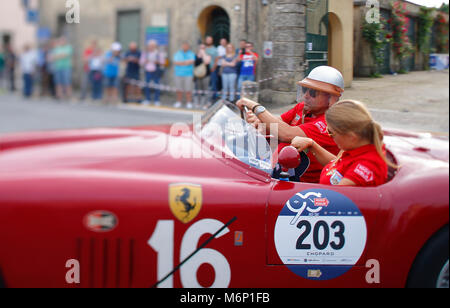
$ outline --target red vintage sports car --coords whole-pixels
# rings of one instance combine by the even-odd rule
[[[276,180],[271,177],[271,148],[265,138],[247,126],[236,109],[229,105],[218,103],[203,116],[199,125],[184,125],[122,129],[100,129],[5,135],[0,136],[0,285],[4,287],[194,287],[235,288],[288,287],[448,287],[449,261],[449,142],[432,136],[386,131],[386,142],[389,158],[401,167],[397,172],[391,171],[389,183],[377,188],[335,187]]]

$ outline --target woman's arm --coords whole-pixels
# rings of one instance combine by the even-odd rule
[[[357,184],[350,180],[346,178],[344,178],[339,184],[338,186],[357,186]]]
[[[321,165],[324,166],[328,165],[330,162],[337,159],[337,157],[323,148],[313,140],[309,138],[299,137],[295,137],[292,141],[292,146],[293,146],[299,150],[299,152],[309,149],[313,154]]]

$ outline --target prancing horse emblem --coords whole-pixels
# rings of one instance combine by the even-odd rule
[[[195,219],[199,213],[202,205],[202,189],[200,185],[188,184],[171,184],[169,190],[169,201],[171,210],[175,217],[179,220],[184,223],[188,223]]]

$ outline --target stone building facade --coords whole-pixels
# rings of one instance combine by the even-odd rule
[[[369,44],[365,41],[362,35],[362,29],[366,14],[369,9],[366,5],[367,0],[354,0],[354,11],[353,15],[354,21],[354,75],[363,77],[370,76],[373,72],[374,63],[371,57],[370,48]],[[413,71],[424,70],[426,66],[424,55],[418,49],[417,44],[418,18],[421,6],[407,1],[400,1],[406,5],[407,16],[409,20],[408,35],[410,40],[413,45],[414,51],[413,55],[406,61],[405,65],[409,71]],[[395,58],[390,46],[385,47],[385,54],[384,63],[380,71],[384,74],[396,73],[401,66]],[[395,1],[393,0],[378,0],[380,5],[380,13],[381,17],[388,21],[391,16],[392,5]],[[434,12],[434,16],[437,17],[437,12]],[[448,15],[447,20],[448,23]]]
[[[236,47],[241,39],[252,41],[261,57],[257,72],[257,80],[272,78],[282,73],[283,77],[269,80],[260,84],[261,100],[266,103],[290,103],[295,101],[297,89],[296,82],[304,77],[312,65],[336,63],[346,78],[346,85],[350,87],[353,76],[353,48],[352,39],[353,19],[345,17],[344,10],[352,12],[353,0],[191,0],[94,0],[78,0],[80,7],[80,24],[67,24],[65,16],[68,10],[65,5],[65,1],[57,0],[40,0],[40,26],[51,29],[54,35],[66,35],[75,48],[75,77],[79,76],[81,69],[81,56],[83,48],[93,39],[97,39],[105,50],[114,40],[126,44],[131,40],[137,40],[141,47],[145,45],[149,30],[160,28],[168,30],[168,54],[173,55],[180,47],[180,43],[185,40],[191,43],[194,49],[206,34],[214,34],[217,40],[219,35],[226,36]],[[307,52],[313,53],[317,51],[308,43],[308,14],[313,15],[315,9],[326,18],[324,36],[326,41],[329,33],[335,33],[340,36],[338,40],[329,38],[323,52],[323,59],[308,60]],[[333,15],[337,30],[329,32],[328,14],[329,9],[335,10]],[[328,56],[328,45],[333,43],[342,49]],[[170,84],[173,68],[169,67],[164,82]],[[350,38],[350,42],[342,44],[343,37]],[[310,25],[318,18],[309,18]]]

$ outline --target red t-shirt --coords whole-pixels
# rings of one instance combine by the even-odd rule
[[[295,107],[281,116],[283,121],[291,126],[297,126],[303,130],[307,137],[314,140],[318,144],[331,153],[337,155],[340,151],[333,139],[329,135],[327,131],[327,126],[325,118],[325,114],[318,116],[312,116],[306,115],[304,121],[303,118],[304,103],[300,103]],[[301,178],[301,182],[314,183],[320,183],[320,177],[323,167],[317,160],[313,154],[309,151],[308,156],[310,162],[310,166],[306,172]],[[278,149],[278,153],[285,147],[290,145],[290,143],[280,143]]]
[[[93,48],[89,47],[84,50],[83,55],[84,60],[88,59],[93,53],[94,52]],[[89,72],[89,61],[87,61],[83,66],[83,68],[85,72]]]
[[[368,145],[360,148],[344,152],[341,159],[337,162],[333,161],[323,169],[320,183],[326,185],[338,185],[342,180],[344,178],[351,180],[358,186],[365,187],[373,187],[385,184],[387,182],[388,174],[388,168],[387,164],[378,153],[374,145]]]
[[[256,73],[256,62],[254,58],[258,59],[259,55],[256,53],[251,52],[253,53],[247,53],[243,54],[240,56],[241,64],[241,68],[240,75],[250,76],[254,76]]]

